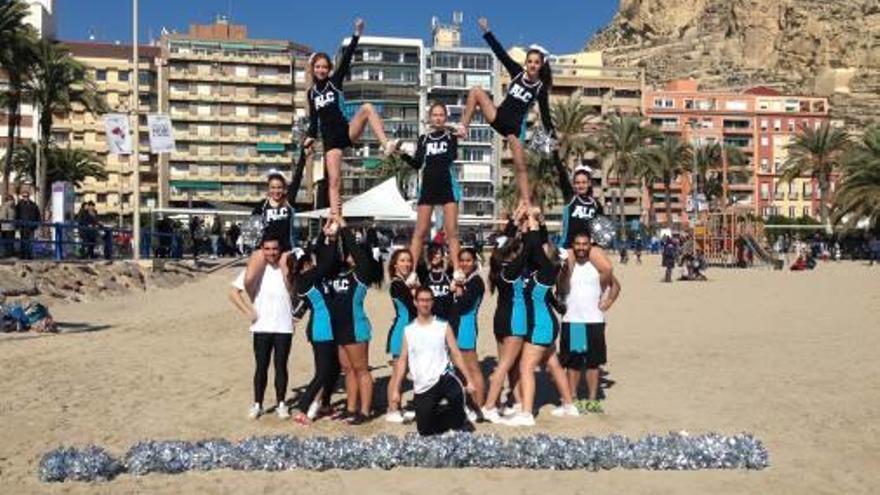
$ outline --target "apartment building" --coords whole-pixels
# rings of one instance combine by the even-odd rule
[[[233,24],[221,16],[211,25],[192,25],[186,34],[164,34],[160,42],[163,64],[160,77],[165,81],[160,99],[161,109],[169,113],[173,122],[177,151],[170,156],[167,175],[163,174],[162,184],[167,183],[169,203],[178,207],[205,202],[256,203],[265,197],[265,176],[272,169],[288,171],[295,152],[292,130],[298,118],[305,118],[306,59],[310,51],[307,47],[284,40],[249,39],[246,26]],[[297,202],[311,203],[308,177],[297,197]]]
[[[780,181],[781,168],[787,158],[786,146],[804,126],[817,127],[829,119],[827,98],[784,95],[770,88],[760,87],[742,91],[700,91],[695,80],[670,81],[662,90],[648,89],[644,94],[645,115],[665,134],[677,136],[693,144],[721,143],[738,148],[746,158],[746,163],[739,167],[729,167],[729,201],[750,206],[755,215],[765,217],[779,214],[790,218],[818,215],[817,187],[812,178],[805,177],[794,181],[791,185]],[[686,225],[688,221],[686,208],[690,185],[687,177],[681,177],[673,187],[672,212],[674,223]],[[654,198],[659,222],[665,222],[665,205],[661,185]]]
[[[130,114],[133,102],[131,77],[139,77],[139,88],[140,194],[142,205],[159,205],[159,181],[160,157],[150,154],[147,126],[147,114],[158,112],[159,84],[157,68],[160,49],[152,46],[139,46],[138,76],[132,72],[132,45],[69,41],[63,44],[69,48],[72,56],[86,67],[90,78],[94,81],[98,93],[108,105],[108,113]],[[77,190],[77,201],[95,201],[99,216],[117,218],[121,224],[126,218],[130,221],[134,206],[133,169],[129,155],[109,155],[102,115],[93,114],[80,104],[75,103],[69,113],[55,119],[52,132],[52,139],[57,146],[81,149],[93,153],[104,166],[108,176],[107,180],[86,179]]]
[[[426,93],[422,90],[424,83],[424,42],[419,39],[372,36],[362,36],[355,51],[350,71],[345,82],[345,100],[342,111],[349,120],[365,102],[372,104],[384,121],[387,137],[415,141],[420,131],[420,123],[424,121],[426,101]],[[346,199],[368,190],[378,182],[377,170],[382,160],[381,146],[368,126],[366,131],[355,147],[346,151],[342,171],[342,197]],[[350,38],[345,38],[340,45],[336,62],[350,42]]]
[[[445,104],[449,113],[449,122],[456,123],[460,121],[470,87],[479,86],[494,95],[498,94],[500,87],[496,69],[496,60],[490,49],[485,47],[461,47],[462,13],[453,13],[453,23],[440,23],[436,17],[432,20],[432,46],[426,52],[426,72],[427,98],[430,102],[437,101]],[[499,178],[500,152],[500,139],[478,112],[471,124],[468,138],[459,141],[459,158],[456,162],[456,176],[462,188],[462,200],[460,204],[460,218],[464,221],[477,221],[496,213],[495,195]]]

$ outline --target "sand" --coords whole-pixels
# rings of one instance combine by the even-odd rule
[[[880,269],[853,263],[823,264],[815,272],[797,273],[756,270],[710,270],[711,282],[662,284],[656,257],[643,264],[616,267],[624,292],[609,317],[607,415],[573,419],[553,418],[549,413],[556,392],[544,394],[537,427],[529,431],[571,435],[622,433],[630,436],[671,431],[753,432],[769,447],[772,467],[762,471],[648,472],[644,471],[566,472],[399,469],[394,471],[245,473],[229,471],[136,477],[125,474],[108,483],[43,484],[36,475],[39,456],[56,446],[97,443],[120,455],[138,439],[240,438],[255,434],[348,434],[403,433],[414,428],[377,421],[357,429],[321,420],[308,430],[270,416],[252,422],[244,418],[251,399],[252,353],[246,325],[225,298],[235,270],[221,271],[185,286],[83,304],[53,307],[57,319],[83,332],[33,338],[0,338],[0,493],[291,493],[505,493],[868,493],[880,490],[880,428],[876,417],[880,399]],[[385,290],[372,292],[367,301],[375,330],[371,358],[376,378],[389,375],[383,344],[393,311]],[[296,337],[290,366],[293,388],[305,384],[311,376],[311,352],[301,332]],[[479,345],[483,357],[495,354],[490,325],[494,302],[490,299],[483,304]],[[479,425],[479,432],[520,433],[504,426]]]

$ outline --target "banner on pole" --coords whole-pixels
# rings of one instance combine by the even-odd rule
[[[147,117],[151,152],[155,154],[164,153],[175,152],[175,144],[172,125],[170,118],[167,114],[149,114]]]
[[[129,117],[124,114],[105,114],[103,118],[109,153],[119,155],[130,155],[132,152],[131,136],[129,130]]]

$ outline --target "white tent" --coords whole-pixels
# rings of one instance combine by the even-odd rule
[[[397,186],[395,178],[390,178],[380,184],[343,203],[342,210],[345,217],[360,218],[371,218],[388,221],[415,221],[416,215],[412,207],[402,196]],[[325,217],[329,215],[329,208],[298,213],[297,218],[307,218],[316,219]]]

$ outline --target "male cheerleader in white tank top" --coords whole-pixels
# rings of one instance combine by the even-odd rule
[[[578,382],[585,371],[588,391],[587,411],[598,413],[604,412],[598,400],[599,376],[599,367],[606,363],[605,322],[604,312],[608,310],[618,297],[621,287],[619,282],[612,274],[610,284],[602,285],[599,272],[590,261],[591,240],[588,233],[582,232],[575,235],[572,244],[574,260],[569,262],[569,273],[565,290],[566,311],[564,315],[560,343],[560,361],[567,370],[572,395],[576,397]]]
[[[458,349],[455,336],[448,323],[432,315],[433,293],[429,288],[422,287],[416,290],[415,299],[418,317],[405,328],[400,353],[393,370],[390,400],[396,403],[400,401],[400,386],[408,366],[412,377],[417,428],[420,435],[440,434],[450,430],[466,430],[469,426],[465,413],[464,391],[452,368],[452,362],[467,380],[469,393],[473,393],[473,378]]]

